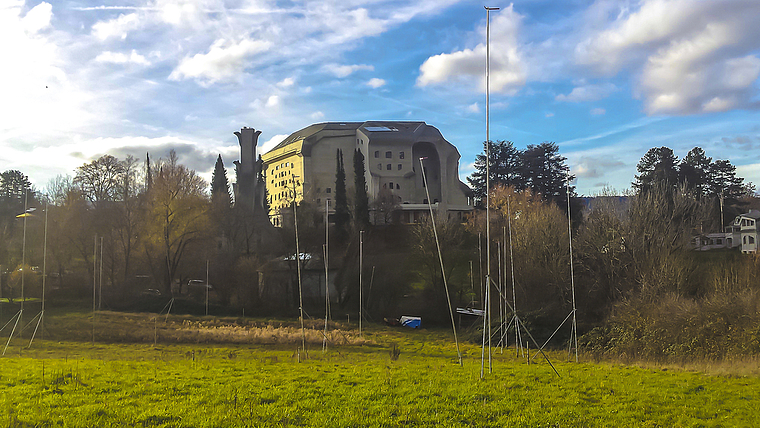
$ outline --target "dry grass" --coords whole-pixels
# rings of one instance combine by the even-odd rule
[[[167,317],[146,313],[125,313],[104,311],[96,313],[94,324],[91,314],[74,313],[52,317],[48,321],[46,327],[51,339],[85,341],[92,340],[93,324],[95,341],[113,343],[200,343],[284,345],[301,343],[304,337],[307,344],[315,345],[323,343],[324,333],[324,321],[307,321],[302,334],[299,320],[287,321],[261,320],[241,318],[200,317],[171,315]],[[348,326],[335,322],[329,322],[327,336],[328,343],[334,345],[363,345],[373,343],[360,336]]]

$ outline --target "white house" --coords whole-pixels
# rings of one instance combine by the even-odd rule
[[[730,248],[741,247],[742,253],[756,253],[758,248],[758,241],[760,237],[758,226],[758,220],[760,220],[760,210],[752,210],[747,213],[738,215],[731,224],[725,227],[727,246]]]

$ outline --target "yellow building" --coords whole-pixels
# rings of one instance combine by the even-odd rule
[[[352,199],[354,179],[353,158],[355,150],[360,150],[365,157],[365,178],[370,205],[374,208],[371,216],[376,224],[389,220],[378,214],[380,200],[392,202],[395,221],[413,223],[428,212],[428,193],[434,210],[440,213],[447,213],[450,218],[461,219],[463,214],[472,210],[471,190],[458,178],[459,153],[453,145],[444,139],[439,130],[422,122],[370,121],[366,122],[329,122],[311,125],[292,134],[268,152],[262,155],[264,180],[269,198],[271,222],[276,226],[281,226],[280,210],[290,205],[294,197],[299,202],[305,197],[322,207],[325,203],[334,199],[335,180],[338,150],[342,150],[348,198]],[[423,167],[428,186],[426,190],[423,180]]]

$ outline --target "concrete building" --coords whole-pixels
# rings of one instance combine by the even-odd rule
[[[267,153],[262,155],[264,179],[270,200],[270,218],[276,227],[282,223],[280,209],[289,206],[294,197],[298,201],[307,198],[323,208],[326,200],[334,201],[338,150],[342,150],[348,198],[352,199],[354,183],[353,157],[355,150],[361,151],[365,159],[365,177],[373,222],[377,224],[388,222],[390,210],[395,221],[411,223],[428,214],[428,198],[423,180],[423,168],[428,182],[427,188],[434,211],[445,214],[450,218],[460,219],[473,208],[470,188],[459,180],[458,171],[460,155],[457,149],[443,137],[438,129],[423,122],[370,121],[366,122],[330,122],[315,124],[293,133]]]

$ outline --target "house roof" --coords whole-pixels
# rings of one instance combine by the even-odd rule
[[[741,215],[744,217],[747,217],[755,219],[760,219],[760,210],[753,210],[755,209],[751,210],[747,213]]]

